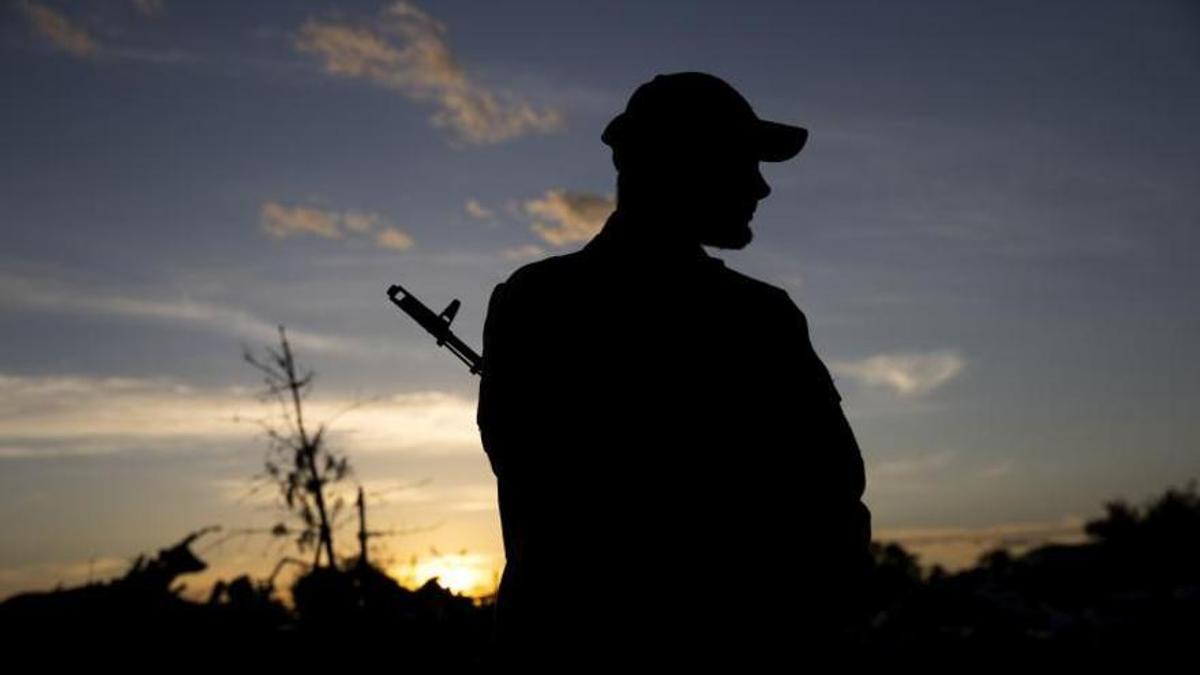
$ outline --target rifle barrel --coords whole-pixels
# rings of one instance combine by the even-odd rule
[[[428,332],[435,337],[439,346],[445,346],[469,367],[471,374],[481,374],[483,365],[482,357],[451,331],[449,321],[436,314],[412,294],[399,285],[395,284],[388,287],[388,297],[396,306],[407,314]]]

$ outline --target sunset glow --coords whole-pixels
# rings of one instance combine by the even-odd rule
[[[391,575],[409,587],[417,587],[432,579],[437,579],[439,585],[455,593],[475,597],[488,595],[496,591],[496,577],[497,573],[494,560],[486,556],[478,554],[458,553],[456,554],[441,554],[418,560],[417,564],[393,565],[389,571]]]

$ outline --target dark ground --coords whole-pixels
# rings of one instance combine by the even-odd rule
[[[859,639],[861,654],[873,659],[926,660],[931,657],[1017,659],[1055,657],[1164,654],[1187,651],[1200,634],[1200,500],[1193,482],[1139,507],[1118,501],[1106,504],[1107,516],[1086,524],[1087,541],[1077,545],[1046,545],[1017,556],[1001,549],[988,553],[971,569],[955,573],[920,567],[916,558],[896,544],[872,544],[874,568]],[[272,585],[243,576],[217,585],[206,603],[181,599],[176,578],[205,567],[190,551],[192,536],[151,558],[141,557],[124,577],[81,587],[15,595],[0,604],[0,633],[10,655],[25,648],[46,652],[48,644],[93,649],[116,646],[109,656],[137,648],[179,649],[175,655],[213,651],[294,664],[335,657],[342,662],[383,662],[460,670],[490,663],[492,605],[452,594],[432,581],[415,591],[405,588],[373,566],[354,563],[306,572],[290,587],[295,606],[284,605]]]

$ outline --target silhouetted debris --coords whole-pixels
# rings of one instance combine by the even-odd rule
[[[124,576],[107,582],[90,583],[77,588],[17,594],[0,604],[0,632],[9,637],[49,633],[68,636],[103,635],[117,632],[150,636],[171,633],[184,634],[202,629],[206,626],[203,607],[179,597],[185,585],[173,585],[177,577],[202,571],[208,566],[191,551],[190,545],[198,538],[218,528],[205,528],[188,535],[175,545],[160,550],[154,558],[138,557]]]

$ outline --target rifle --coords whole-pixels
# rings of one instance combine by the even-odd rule
[[[481,357],[450,330],[450,325],[456,315],[461,304],[458,299],[454,299],[441,313],[436,315],[427,306],[398,284],[390,285],[387,292],[389,300],[413,319],[428,332],[436,338],[438,346],[445,346],[469,367],[471,373],[477,375],[482,372],[483,362]]]

